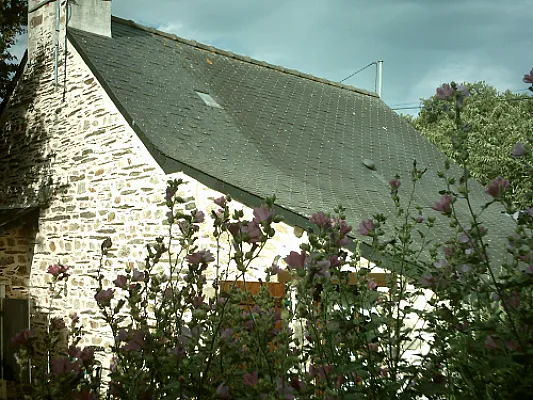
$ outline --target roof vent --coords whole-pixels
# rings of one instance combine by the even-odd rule
[[[197,95],[203,100],[206,105],[211,107],[216,108],[223,109],[223,107],[218,104],[208,93],[200,92],[201,91],[196,91]]]
[[[375,170],[375,165],[373,161],[369,159],[364,159],[362,162],[364,166],[371,170]]]

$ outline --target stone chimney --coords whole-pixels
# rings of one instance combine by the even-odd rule
[[[70,0],[69,4],[71,8],[69,15],[68,27],[77,29],[104,36],[111,37],[111,0]]]
[[[28,51],[30,62],[37,53],[47,55],[54,52],[56,47],[63,47],[65,32],[65,25],[68,15],[68,27],[77,29],[104,36],[111,37],[111,0],[69,0],[68,2],[60,0],[28,0]]]

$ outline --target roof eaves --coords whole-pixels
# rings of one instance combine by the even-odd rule
[[[118,23],[125,25],[184,44],[237,60],[270,69],[290,75],[324,84],[368,96],[379,98],[378,94],[348,85],[321,78],[295,70],[267,63],[267,62],[256,60],[249,57],[240,55],[229,51],[223,50],[191,40],[185,39],[173,34],[160,31],[154,28],[148,27],[138,24],[131,20],[128,20],[113,16],[112,20]]]

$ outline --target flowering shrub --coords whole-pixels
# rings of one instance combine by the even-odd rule
[[[253,219],[247,220],[241,210],[232,210],[229,195],[213,200],[218,207],[210,216],[217,246],[215,254],[196,245],[201,224],[207,224],[208,217],[200,210],[186,211],[178,192],[181,180],[170,181],[165,195],[170,236],[149,245],[144,269],[126,270],[115,277],[112,287],[104,287],[104,274],[98,271],[95,301],[113,337],[110,370],[102,379],[92,348],[78,348],[82,333],[75,316],[69,329],[61,318],[50,318],[48,334],[43,337],[27,330],[14,337],[22,367],[31,363],[35,382],[28,395],[35,398],[122,399],[256,399],[525,398],[533,391],[533,372],[531,366],[533,347],[533,208],[519,214],[515,235],[509,239],[508,261],[495,266],[487,253],[486,228],[481,224],[481,210],[471,209],[467,168],[457,182],[447,174],[449,163],[440,174],[445,188],[426,216],[423,208],[413,205],[414,193],[425,172],[414,163],[410,178],[395,177],[389,182],[391,199],[396,207],[396,225],[387,231],[388,216],[376,215],[359,223],[358,233],[368,238],[377,257],[394,259],[383,289],[370,276],[371,269],[362,262],[341,206],[331,214],[320,212],[312,214],[306,242],[266,269],[268,280],[285,268],[289,276],[286,303],[279,304],[264,284],[256,296],[246,290],[248,273],[274,234],[281,217],[274,212],[274,197],[253,210]],[[467,133],[461,118],[461,106],[469,91],[452,83],[439,88],[437,95],[454,107],[457,131],[453,150],[466,163],[469,154],[461,146]],[[516,211],[506,197],[509,182],[498,176],[485,190],[492,199],[485,207],[502,204],[510,215]],[[448,220],[454,234],[433,246],[428,238],[436,226],[438,213]],[[52,265],[47,271],[52,277],[52,297],[62,292],[57,286],[68,282],[68,267]],[[516,158],[530,155],[530,145],[518,143],[513,152]],[[457,204],[466,204],[471,210],[469,221],[458,218]],[[222,266],[221,248],[228,241],[230,262]],[[109,239],[102,243],[102,265],[113,244]],[[37,363],[38,340],[47,357],[43,364]],[[215,279],[208,282],[207,271],[215,271]],[[395,240],[387,239],[385,232],[393,232]]]

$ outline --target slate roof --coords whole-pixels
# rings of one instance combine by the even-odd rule
[[[417,159],[419,167],[429,168],[417,193],[416,202],[427,207],[427,214],[438,214],[428,209],[439,198],[443,183],[436,175],[446,157],[374,94],[345,85],[321,79],[176,37],[114,17],[112,23],[112,39],[70,29],[69,38],[134,129],[167,173],[182,170],[210,187],[230,194],[246,204],[256,204],[260,199],[275,193],[280,210],[290,222],[305,226],[307,218],[318,210],[331,211],[338,203],[347,208],[347,218],[356,228],[360,221],[378,213],[390,214],[394,209],[389,194],[388,180],[399,174],[404,178],[403,190],[407,187],[413,160]],[[490,208],[485,214],[492,235],[507,235],[512,227],[512,219]],[[487,200],[480,185],[473,182],[473,203],[478,206]],[[197,92],[208,93],[220,108],[207,105]],[[375,171],[363,166],[363,159],[373,160]],[[459,173],[458,167],[452,166],[452,170]]]

